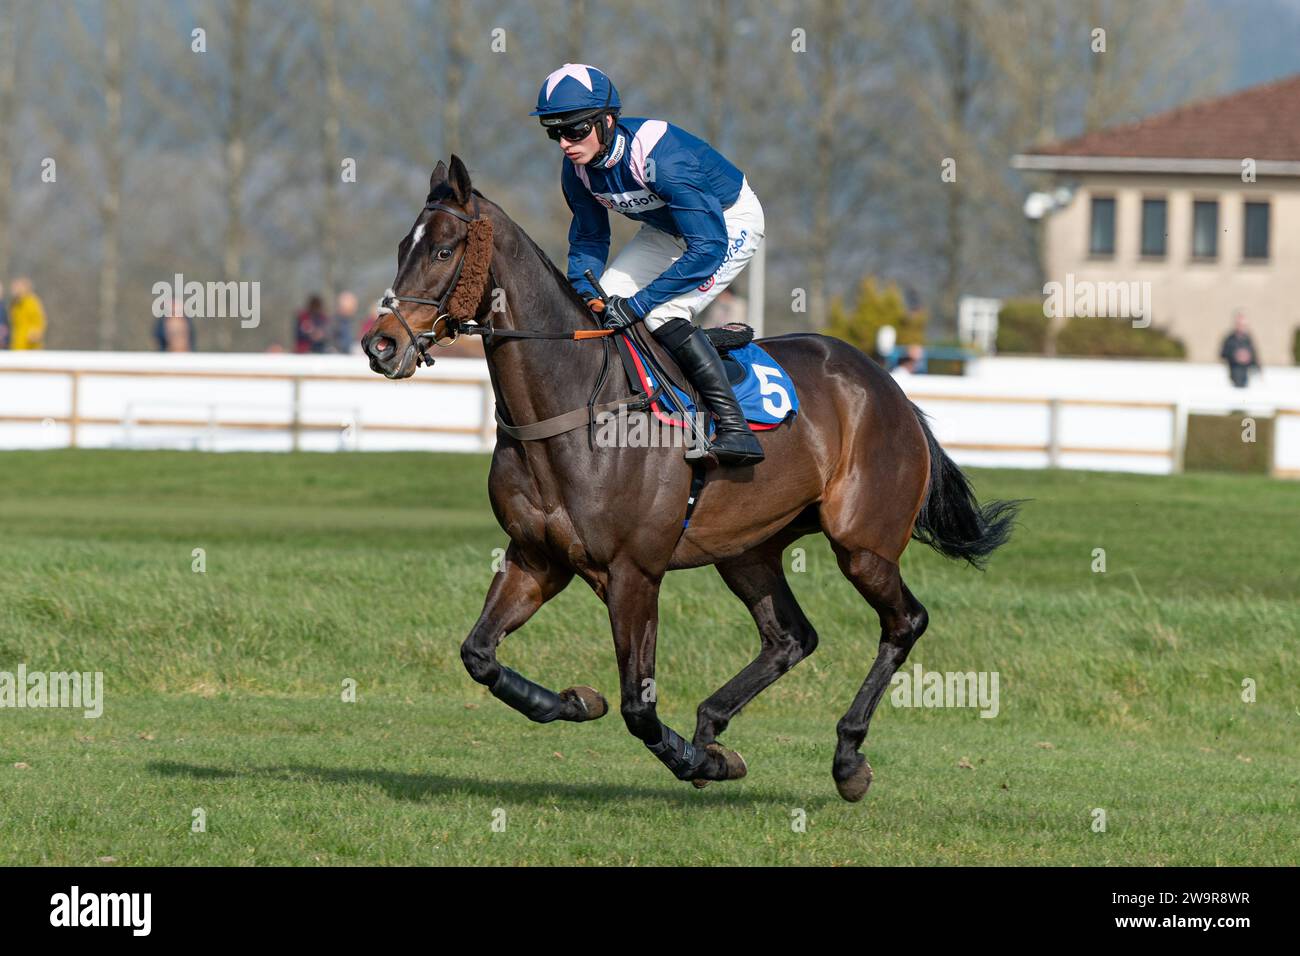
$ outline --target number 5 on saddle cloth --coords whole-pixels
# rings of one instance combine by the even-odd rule
[[[792,380],[780,365],[765,351],[753,341],[754,329],[739,322],[720,327],[703,330],[720,354],[730,382],[742,411],[752,431],[772,430],[799,412],[798,396]],[[616,336],[616,342],[630,383],[635,392],[651,395],[660,387],[657,377],[637,345],[627,336]],[[650,407],[657,420],[664,424],[684,428],[687,424],[680,418],[680,409],[684,407],[691,418],[696,415],[696,404],[690,395],[670,383],[676,402],[669,402],[666,409],[662,400],[655,400]],[[711,435],[714,427],[711,416],[707,426]]]

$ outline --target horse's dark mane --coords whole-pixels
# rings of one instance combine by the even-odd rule
[[[499,204],[491,203],[501,215],[525,241],[549,271],[553,279],[575,306],[579,308],[584,316],[590,316],[586,301],[571,284],[567,276],[525,230],[507,214]],[[443,182],[427,196],[426,203],[437,201],[451,197],[452,191],[450,184]],[[476,188],[472,188],[472,193],[488,202],[493,202]]]
[[[584,315],[589,314],[587,302],[573,286],[567,276],[525,230],[512,220],[502,210],[502,214],[506,217],[526,241],[539,258],[549,270],[555,280],[575,305],[581,309]]]

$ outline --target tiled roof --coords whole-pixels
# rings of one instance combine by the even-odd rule
[[[1035,147],[1026,153],[1051,156],[1136,157],[1195,159],[1238,159],[1248,157],[1258,160],[1300,161],[1300,74],[1212,99],[1195,102],[1128,124],[1097,130],[1072,139]]]

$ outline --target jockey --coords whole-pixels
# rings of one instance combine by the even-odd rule
[[[534,114],[564,152],[561,185],[573,217],[569,232],[568,279],[590,304],[599,296],[582,275],[592,269],[608,297],[603,307],[605,328],[625,328],[641,321],[673,357],[717,422],[710,450],[720,464],[749,465],[764,459],[762,447],[749,429],[715,347],[691,320],[737,276],[753,255],[764,235],[764,212],[742,172],[704,141],[662,119],[622,118],[618,92],[605,73],[589,65],[568,63],[545,78]],[[610,208],[642,224],[638,232],[606,268],[611,238],[608,214]]]

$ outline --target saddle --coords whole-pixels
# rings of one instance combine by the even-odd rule
[[[736,322],[720,326],[701,329],[720,355],[730,383],[733,387],[743,380],[748,371],[730,352],[743,349],[754,340],[755,330],[747,324]],[[634,391],[647,394],[643,377],[644,368],[638,368],[639,353],[634,353],[624,338],[619,337],[617,341],[619,353],[628,376],[628,380]],[[675,378],[686,387],[692,400],[696,397],[693,390],[678,373]],[[664,356],[670,367],[670,374],[679,372],[670,356]]]
[[[798,410],[798,403],[793,384],[773,358],[754,343],[755,329],[743,323],[730,323],[724,326],[702,330],[719,352],[726,374],[752,430],[760,431],[775,428]],[[668,355],[663,357],[666,375],[677,381],[671,383],[659,382],[643,352],[644,345],[625,336],[616,339],[619,354],[632,390],[641,400],[640,407],[649,409],[661,422],[679,427],[686,427],[676,412],[683,402],[691,415],[695,412],[697,396]],[[668,389],[680,400],[665,407],[664,392]],[[760,382],[753,372],[756,362],[764,373]],[[708,426],[711,433],[713,425],[710,419]]]

